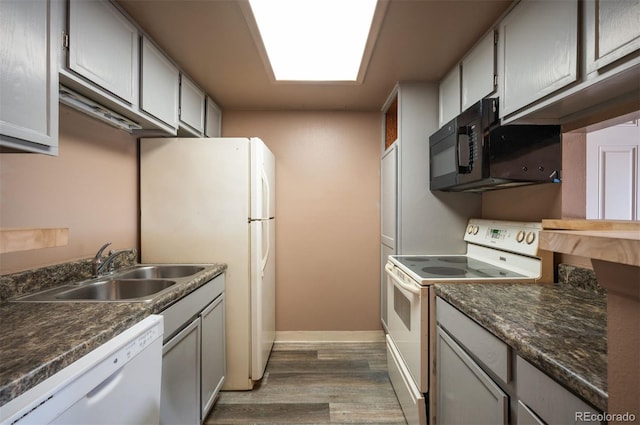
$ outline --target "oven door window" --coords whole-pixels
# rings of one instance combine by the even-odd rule
[[[406,327],[407,331],[411,332],[411,300],[404,296],[402,292],[398,287],[394,286],[394,294],[393,298],[394,308],[395,313],[397,316]]]
[[[428,392],[427,368],[428,360],[428,341],[426,335],[428,331],[428,290],[415,283],[399,282],[392,273],[387,272],[387,291],[388,331],[390,338],[395,345],[418,388],[423,392]]]

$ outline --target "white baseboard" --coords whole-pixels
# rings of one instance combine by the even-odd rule
[[[385,342],[385,333],[381,330],[375,331],[276,331],[275,343],[284,342],[289,343],[298,342],[302,343],[307,342]]]

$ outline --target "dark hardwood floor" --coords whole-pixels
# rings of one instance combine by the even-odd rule
[[[401,410],[387,374],[385,342],[368,342],[364,343],[311,343],[307,344],[277,343],[270,357],[264,378],[252,391],[223,391],[205,422],[206,425],[235,424],[406,424]]]

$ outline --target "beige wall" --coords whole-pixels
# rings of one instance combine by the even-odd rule
[[[103,243],[110,241],[115,248],[137,247],[138,235],[137,151],[136,139],[132,136],[61,105],[60,110],[59,144],[60,152],[58,157],[33,154],[0,154],[0,227],[69,227],[69,246],[10,253],[0,255],[0,275],[92,256]]]
[[[226,111],[223,115],[223,136],[259,136],[276,156],[276,262],[277,272],[276,301],[277,305],[276,326],[279,331],[310,331],[381,330],[379,315],[379,248],[380,244],[379,187],[379,171],[381,132],[381,113],[331,112],[264,112]]]
[[[562,201],[561,203],[562,184],[540,184],[485,192],[482,196],[482,214],[483,218],[520,221],[539,221],[545,218],[560,218]]]

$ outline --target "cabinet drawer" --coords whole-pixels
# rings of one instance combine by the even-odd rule
[[[509,383],[511,378],[510,369],[510,361],[509,348],[506,344],[476,323],[442,299],[438,297],[436,301],[436,315],[438,323],[452,335],[470,352],[498,377],[505,383]]]
[[[534,366],[517,355],[516,364],[516,391],[521,401],[529,408],[545,423],[553,424],[557,423],[568,424],[587,423],[579,420],[577,413],[583,412],[593,415],[597,413],[594,409],[560,385]]]
[[[225,283],[224,274],[221,274],[164,310],[161,314],[164,318],[164,341],[166,341],[174,335],[192,317],[200,313],[206,306],[223,292]]]

